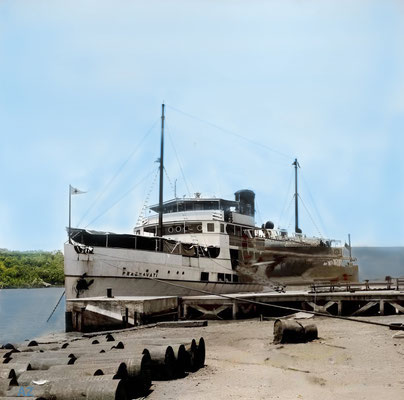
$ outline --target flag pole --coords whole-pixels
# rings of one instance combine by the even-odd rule
[[[69,220],[68,235],[68,239],[69,245],[71,242],[71,202],[72,188],[70,184],[69,185]]]

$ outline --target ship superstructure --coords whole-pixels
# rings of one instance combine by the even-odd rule
[[[255,291],[284,284],[307,284],[317,280],[357,280],[358,268],[343,257],[343,248],[333,241],[306,237],[298,226],[297,163],[295,159],[295,205],[296,221],[294,234],[290,235],[284,230],[275,229],[273,223],[269,221],[260,227],[255,226],[255,193],[248,189],[236,191],[234,200],[213,197],[205,198],[199,192],[192,197],[163,201],[164,109],[163,105],[162,118],[159,203],[149,209],[154,213],[143,219],[134,229],[133,234],[120,234],[71,228],[69,222],[69,239],[65,246],[65,282],[67,299],[80,297],[105,296],[107,289],[120,296],[182,295],[199,294],[203,291],[211,293],[231,293]]]

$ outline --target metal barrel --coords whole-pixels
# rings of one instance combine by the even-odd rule
[[[170,380],[175,378],[176,374],[176,360],[174,352],[172,346],[161,346],[157,347],[153,347],[147,348],[151,359],[152,380]]]
[[[42,344],[34,346],[24,345],[26,346],[18,346],[17,350],[23,353],[27,353],[38,352],[43,351],[41,352],[49,351],[53,351],[60,350],[62,347],[62,343],[54,343],[52,344]]]
[[[10,386],[10,379],[6,378],[0,378],[0,396],[6,396],[8,390]]]
[[[142,353],[145,348],[140,346],[138,349],[132,351],[128,349],[121,351],[114,351],[102,353],[87,353],[79,354],[75,364],[79,365],[84,363],[88,364],[89,363],[99,364],[111,362],[121,361],[127,359],[133,359],[137,360],[142,357]]]
[[[18,353],[22,356],[14,356],[16,359],[21,358],[28,358],[32,357],[36,355],[46,358],[51,358],[55,356],[66,355],[66,356],[78,358],[79,356],[100,354],[112,352],[122,352],[119,354],[125,354],[121,351],[124,350],[124,346],[121,342],[117,342],[116,345],[110,346],[111,345],[103,346],[98,346],[93,348],[85,347],[68,347],[64,349],[53,351],[29,353]],[[9,358],[13,358],[12,354]]]
[[[66,356],[68,355],[63,355],[57,356],[55,353],[54,357],[43,357],[40,355],[33,357],[30,359],[30,363],[32,370],[48,370],[51,366],[56,365],[70,365],[75,363],[76,359],[77,358],[73,358]]]
[[[185,339],[177,338],[161,338],[157,339],[153,338],[126,338],[120,337],[120,339],[124,344],[126,349],[132,348],[136,348],[136,346],[144,347],[150,349],[150,348],[159,347],[166,345],[170,345],[173,349],[177,346],[183,345],[187,354],[181,353],[184,358],[185,371],[190,371],[194,372],[201,367],[205,360],[204,355],[205,352],[204,347],[204,340],[202,345],[198,360],[198,347],[196,343],[195,339],[183,338]]]
[[[1,366],[3,371],[10,371],[9,373],[14,375],[17,379],[19,377],[21,373],[32,369],[31,364],[28,362],[19,362],[17,363],[11,362],[9,363]]]
[[[29,360],[35,358],[53,358],[57,357],[68,356],[73,357],[71,352],[70,352],[66,350],[60,350],[58,351],[35,352],[26,352],[14,353],[9,356],[9,358],[5,359],[4,359],[3,363],[11,362],[12,361],[16,362]]]
[[[119,361],[114,365],[110,365],[92,364],[90,363],[77,365],[79,364],[70,365],[67,367],[67,371],[75,371],[79,372],[84,376],[113,375],[116,379],[120,379],[127,378],[127,369],[125,363]],[[66,371],[66,366],[62,365],[57,365],[49,368],[49,372],[53,373],[62,374]]]
[[[183,375],[183,371],[189,371],[193,372],[200,368],[200,361],[198,361],[198,347],[194,338],[192,341],[185,343],[178,342],[177,340],[173,340],[170,342],[169,340],[157,341],[157,342],[150,340],[150,344],[146,343],[149,341],[141,341],[143,348],[143,346],[150,350],[151,349],[161,347],[170,343],[170,347],[172,347],[178,363],[177,368],[179,376]],[[203,344],[201,348],[201,353],[200,357],[204,360],[203,355]]]
[[[179,345],[173,345],[174,354],[176,358],[176,376],[177,378],[181,378],[185,376],[186,366],[188,358],[188,354],[183,344]]]
[[[61,351],[69,351],[73,352],[78,351],[83,352],[99,352],[102,350],[108,351],[112,349],[122,349],[125,347],[123,342],[119,341],[109,342],[105,342],[97,344],[90,344],[92,343],[86,341],[86,343],[82,343],[78,344],[74,343],[64,349],[60,350]]]
[[[61,400],[82,399],[93,400],[127,400],[131,398],[129,393],[134,391],[133,387],[133,383],[113,378],[111,375],[106,376],[84,377],[80,379],[60,379],[48,382],[41,385],[34,385],[30,394],[48,400],[54,399]],[[7,395],[18,396],[19,387],[14,387],[8,391]]]
[[[113,335],[111,334],[107,334],[105,337],[105,338],[107,342],[115,341],[115,339]]]
[[[140,359],[133,358],[126,360],[124,360],[127,370],[126,372],[129,380],[133,381],[142,393],[146,393],[149,389],[151,385],[152,377],[152,370],[150,353],[145,349]]]
[[[277,319],[274,324],[274,337],[273,344],[286,343],[300,343],[305,342],[305,330],[302,324],[296,321],[292,320],[283,320]]]
[[[151,387],[151,361],[149,353],[145,350],[145,354],[133,355],[129,357],[112,358],[102,355],[104,357],[83,358],[79,358],[74,365],[83,366],[91,366],[92,369],[95,366],[102,371],[106,367],[114,369],[116,372],[116,376],[120,378],[125,378],[134,382],[138,387],[143,388],[145,392]]]
[[[142,344],[161,345],[184,344],[191,343],[193,339],[188,337],[183,338],[173,337],[174,338],[167,337],[161,338],[147,337],[119,337],[119,340],[123,342],[125,346],[126,345],[132,344],[132,345],[141,343]]]
[[[314,324],[310,324],[304,327],[305,333],[305,341],[310,341],[314,340],[318,338],[318,330],[316,325]]]
[[[11,353],[18,350],[8,349],[0,349],[0,359],[5,358],[6,358],[10,355],[13,354]]]
[[[194,372],[199,368],[197,358],[197,345],[195,339],[192,339],[192,341],[190,344],[184,345],[186,351],[185,370],[185,371],[190,372]]]
[[[94,376],[94,372],[96,371],[96,368],[93,368],[93,373],[89,372],[88,373],[88,369],[78,369],[70,368],[67,366],[62,366],[65,368],[61,370],[53,370],[50,368],[47,370],[37,370],[25,371],[18,377],[17,381],[19,386],[29,386],[35,381],[39,381],[43,380],[52,381],[63,379],[71,379],[73,380],[82,378],[88,376]]]
[[[0,365],[0,378],[3,378],[10,379],[17,376],[16,375],[14,369],[7,366]]]
[[[2,360],[2,364],[16,363],[20,362],[20,363],[28,361],[32,358],[32,354],[30,355],[19,356],[20,353],[16,353]]]
[[[1,360],[6,359],[12,357],[13,354],[15,353],[19,353],[19,350],[15,350],[11,349],[13,350],[5,350],[5,351],[2,355],[0,359]],[[0,362],[4,362],[2,361],[0,361]]]
[[[13,350],[17,349],[17,345],[16,344],[8,343],[6,345],[5,343],[2,347],[2,349],[10,350],[14,349]]]
[[[203,368],[205,363],[206,353],[206,349],[205,342],[203,337],[202,336],[199,340],[199,341],[197,349],[197,362],[198,368]]]
[[[124,379],[128,378],[128,375],[126,363],[119,360],[112,360],[109,362],[105,361],[101,363],[91,363],[91,361],[86,362],[79,365],[77,364],[67,366],[68,370],[69,369],[82,371],[82,376],[92,376],[113,375],[115,379]],[[58,373],[63,374],[66,368],[66,366],[57,365],[52,367],[47,371],[53,371]]]
[[[134,351],[139,348],[144,348],[148,350],[152,360],[152,373],[153,379],[160,380],[166,380],[184,376],[186,362],[189,358],[187,353],[184,344],[168,345],[168,341],[139,340],[135,341],[126,342],[125,349],[130,352]]]
[[[0,396],[7,396],[10,388],[18,386],[17,385],[17,381],[15,377],[14,377],[10,379],[2,378],[0,378]]]
[[[135,357],[124,359],[105,359],[101,362],[94,363],[90,361],[80,364],[81,365],[92,369],[96,368],[95,372],[100,375],[106,371],[112,371],[113,377],[116,379],[123,379],[126,383],[132,396],[134,397],[140,394],[146,394],[151,386],[151,379],[152,375],[151,368],[151,361],[150,356],[147,350],[145,350],[145,354],[140,355],[140,357]]]
[[[20,400],[25,398],[20,395],[21,396],[8,396],[4,397],[0,395],[0,400]],[[30,395],[29,400],[47,400],[42,397],[31,396]]]

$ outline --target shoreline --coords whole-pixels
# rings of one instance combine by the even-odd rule
[[[0,290],[5,289],[3,290],[10,289],[43,289],[60,288],[64,288],[64,285],[51,285],[47,286],[18,286],[4,287],[0,287]]]

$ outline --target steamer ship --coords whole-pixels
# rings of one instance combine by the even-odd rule
[[[234,200],[219,198],[203,198],[199,192],[192,198],[177,198],[163,202],[164,138],[164,104],[162,110],[159,203],[150,208],[154,213],[141,221],[132,234],[121,234],[73,228],[68,228],[68,240],[64,245],[66,299],[105,296],[109,288],[116,296],[143,296],[198,295],[202,292],[214,294],[257,292],[267,289],[281,290],[285,285],[308,284],[321,280],[344,281],[358,281],[358,267],[350,257],[344,257],[344,248],[334,241],[305,236],[298,225],[297,160],[293,163],[295,170],[295,232],[291,235],[284,230],[275,229],[273,223],[269,221],[260,227],[255,226],[255,193],[249,189],[236,191]]]

